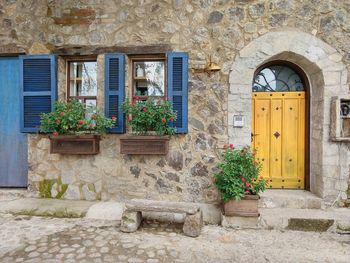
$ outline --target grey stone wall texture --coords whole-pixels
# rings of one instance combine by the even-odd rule
[[[221,71],[210,76],[189,71],[189,132],[185,135],[176,135],[171,139],[169,155],[163,156],[128,156],[119,154],[119,135],[105,135],[101,143],[101,153],[95,156],[76,156],[49,154],[49,139],[42,135],[28,135],[29,149],[29,182],[33,190],[37,190],[39,180],[59,178],[70,185],[63,198],[70,199],[112,199],[121,200],[138,197],[160,200],[218,203],[220,198],[213,184],[213,174],[224,143],[231,142],[238,146],[250,144],[251,98],[251,85],[255,68],[270,60],[277,59],[292,61],[305,70],[310,82],[311,112],[310,125],[311,129],[310,148],[311,191],[330,203],[347,199],[350,159],[349,143],[330,141],[330,96],[349,94],[350,58],[350,2],[342,0],[167,0],[159,1],[142,0],[0,0],[0,53],[23,52],[27,54],[73,54],[77,51],[81,54],[98,53],[99,73],[98,105],[103,109],[103,54],[107,51],[143,52],[143,50],[184,51],[189,53],[189,68],[202,68],[210,58],[222,67]],[[65,59],[59,58],[59,99],[65,99]],[[232,116],[238,113],[246,116],[246,126],[240,129],[232,127]],[[130,86],[127,82],[126,91],[130,97]],[[127,70],[126,79],[131,78]]]

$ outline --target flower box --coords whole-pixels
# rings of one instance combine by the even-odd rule
[[[258,209],[258,205],[259,195],[246,195],[240,200],[231,200],[224,203],[224,212],[225,216],[234,216],[251,217],[255,217],[259,216]]]
[[[50,153],[67,154],[80,154],[91,155],[98,154],[100,149],[99,150],[100,135],[61,135],[59,136],[50,136]]]
[[[120,154],[143,155],[167,155],[169,146],[169,141],[170,137],[168,136],[127,136],[120,138]]]

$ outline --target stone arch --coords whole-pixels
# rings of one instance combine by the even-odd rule
[[[330,141],[330,113],[331,97],[345,95],[349,93],[347,81],[347,70],[341,60],[341,56],[335,49],[316,37],[303,32],[293,31],[285,31],[281,32],[270,32],[254,40],[241,50],[232,65],[229,78],[228,113],[228,129],[229,141],[237,146],[250,145],[251,141],[251,86],[255,71],[261,65],[274,60],[282,60],[294,63],[304,71],[308,79],[310,87],[309,93],[310,99],[310,153],[310,191],[322,197],[327,201],[332,202],[338,198],[346,199],[347,182],[349,175],[349,161],[340,156],[344,151],[345,145]],[[245,116],[245,126],[241,128],[233,128],[233,116],[237,114]]]

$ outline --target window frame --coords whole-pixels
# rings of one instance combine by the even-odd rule
[[[65,57],[66,69],[66,100],[68,101],[71,99],[75,99],[82,100],[84,104],[86,104],[86,100],[94,100],[96,101],[96,105],[97,107],[98,98],[97,100],[98,95],[98,91],[96,89],[96,96],[71,96],[70,93],[71,92],[70,85],[70,63],[73,62],[94,62],[98,63],[97,59],[97,55],[93,55],[89,56],[73,56]],[[98,78],[98,69],[96,72],[96,78]]]
[[[309,92],[310,87],[308,85],[309,81],[308,78],[305,73],[300,67],[293,63],[288,61],[282,60],[272,60],[262,65],[255,70],[252,84],[252,88],[254,83],[255,78],[259,72],[260,73],[264,68],[267,68],[271,66],[281,66],[288,67],[293,70],[297,73],[302,82],[304,88],[304,92]],[[294,92],[292,91],[284,91],[287,92]],[[294,91],[297,92],[299,91]]]
[[[131,61],[130,69],[131,75],[130,73],[131,93],[132,101],[135,101],[135,97],[139,98],[136,100],[146,100],[151,97],[157,99],[162,99],[166,100],[168,97],[168,71],[167,58],[166,54],[148,54],[146,55],[129,55],[130,63]],[[135,68],[134,66],[135,62],[143,62],[146,61],[157,61],[164,62],[164,95],[162,96],[141,96],[134,94],[136,93],[135,84],[135,77],[134,79]]]

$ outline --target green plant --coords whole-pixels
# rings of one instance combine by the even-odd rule
[[[231,200],[239,200],[247,194],[257,194],[261,191],[264,191],[266,186],[266,182],[263,178],[259,176],[262,166],[255,158],[255,153],[247,146],[241,149],[234,149],[232,143],[229,148],[225,143],[224,148],[226,149],[221,162],[217,166],[219,170],[215,175],[215,184],[221,194],[222,198],[225,202]]]
[[[92,106],[86,106],[75,98],[67,102],[63,101],[57,101],[54,107],[54,111],[50,113],[46,113],[41,115],[41,122],[40,131],[45,133],[49,132],[53,132],[55,136],[62,134],[90,133],[103,133],[107,128],[111,128],[115,124],[116,118],[107,118],[94,107]]]
[[[45,179],[39,182],[39,189],[40,197],[45,198],[54,198],[59,199],[63,197],[68,188],[68,184],[63,184],[60,177],[57,179]],[[51,192],[53,187],[55,184],[57,185],[55,189],[57,193],[56,196],[52,196]]]
[[[146,135],[150,133],[150,132],[154,132],[158,135],[171,135],[175,133],[175,129],[170,126],[170,122],[176,120],[176,113],[173,111],[171,102],[167,100],[159,99],[155,99],[152,97],[150,97],[146,100],[138,100],[138,97],[134,97],[135,101],[131,101],[128,99],[126,99],[122,106],[123,111],[128,115],[128,123],[134,133],[141,135]]]

